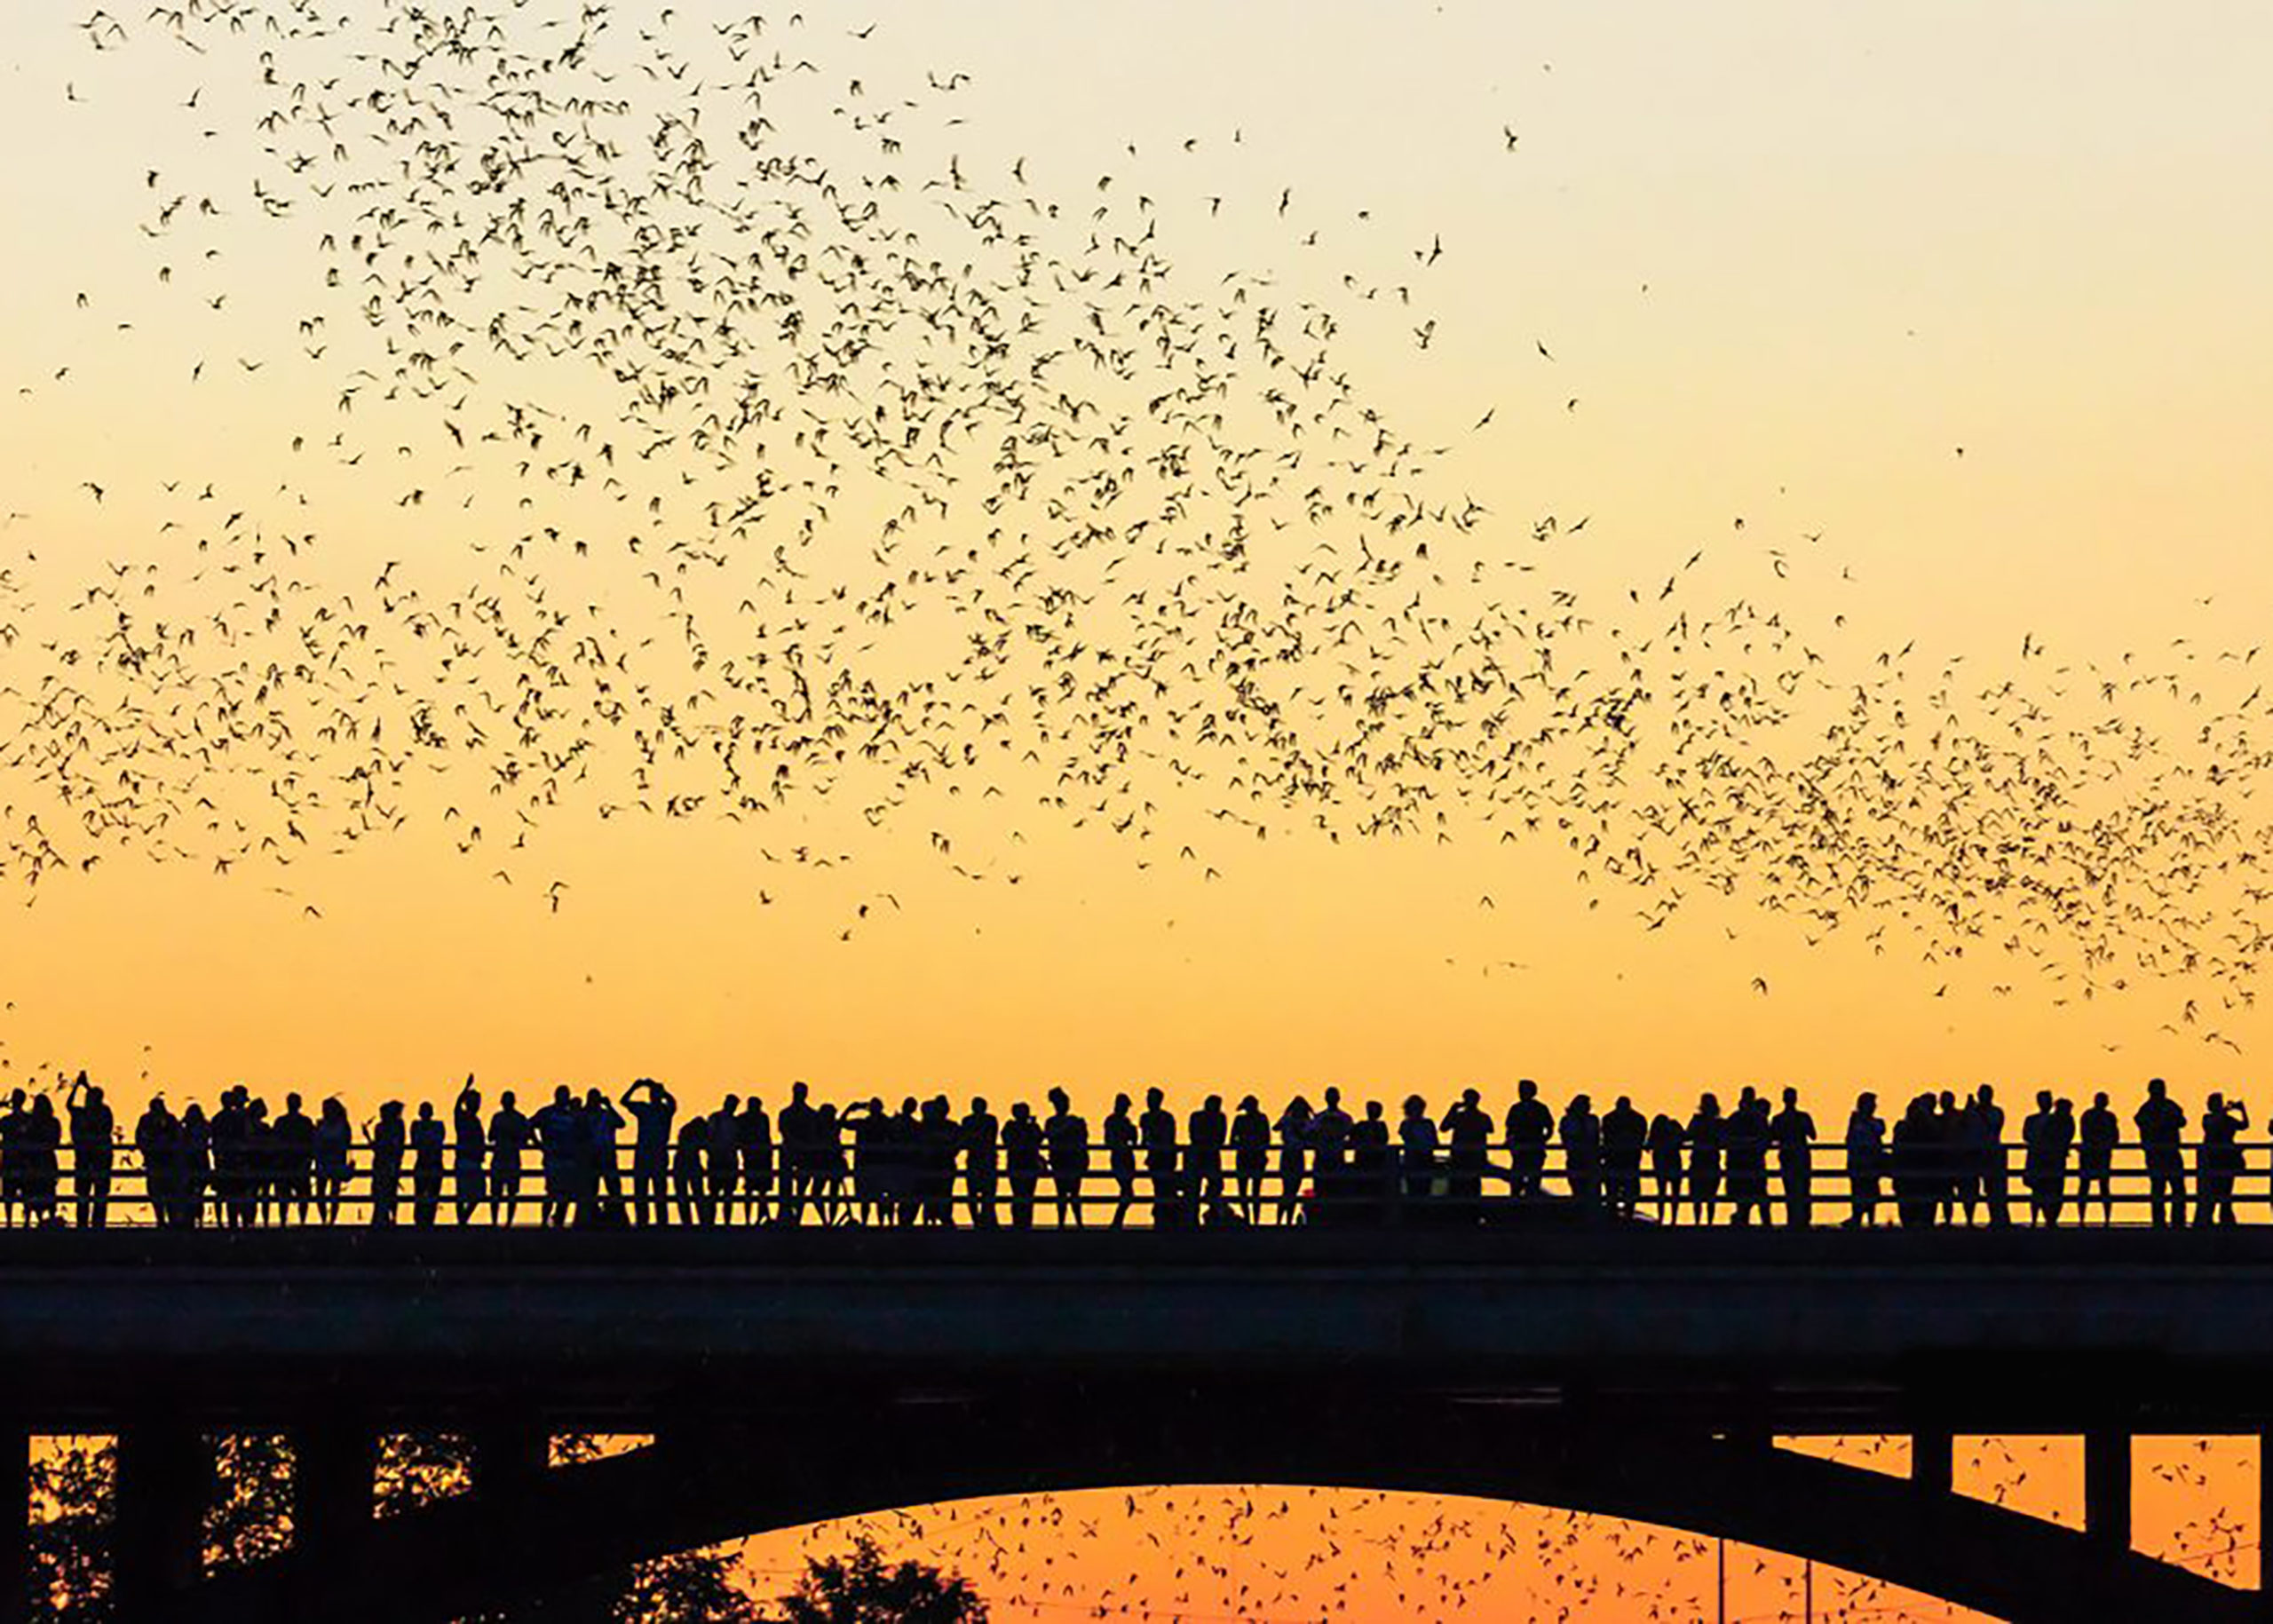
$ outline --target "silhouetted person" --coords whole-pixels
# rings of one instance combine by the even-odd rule
[[[12,1225],[18,1222],[23,1204],[21,1176],[22,1173],[23,1137],[28,1121],[27,1089],[17,1088],[12,1090],[4,1111],[0,1111],[0,1222]]]
[[[1511,1193],[1516,1200],[1536,1200],[1542,1192],[1542,1181],[1547,1156],[1547,1147],[1554,1129],[1554,1119],[1548,1106],[1538,1098],[1538,1086],[1532,1079],[1525,1078],[1518,1081],[1517,1102],[1510,1106],[1506,1121],[1506,1137],[1509,1148],[1511,1169]]]
[[[382,1104],[376,1121],[371,1128],[371,1223],[374,1227],[391,1228],[398,1224],[401,1181],[408,1137],[402,1102],[392,1099]]]
[[[790,1099],[777,1114],[776,1128],[780,1161],[782,1223],[792,1227],[800,1223],[804,1207],[814,1188],[813,1148],[817,1112],[808,1101],[808,1085],[801,1081],[793,1082]]]
[[[959,1146],[959,1127],[953,1115],[951,1102],[943,1094],[926,1100],[922,1116],[921,1153],[922,1157],[920,1206],[923,1223],[935,1227],[953,1227],[955,1179]],[[1082,1144],[1081,1161],[1086,1166],[1086,1125],[1077,1118]],[[1078,1177],[1074,1192],[1079,1199]],[[1077,1206],[1074,1222],[1080,1222]]]
[[[249,1118],[242,1087],[226,1089],[209,1124],[209,1150],[212,1163],[212,1177],[218,1219],[223,1227],[233,1231],[250,1226],[249,1177],[247,1170]]]
[[[470,1074],[453,1106],[453,1146],[455,1177],[454,1208],[456,1223],[462,1226],[470,1224],[487,1197],[487,1132],[481,1110],[482,1099]]]
[[[880,1101],[871,1100],[867,1118],[854,1129],[855,1192],[864,1214],[872,1209],[883,1224],[895,1224],[904,1220],[915,1127],[915,1103],[912,1097],[905,1098],[898,1113],[883,1113]]]
[[[1686,1137],[1682,1122],[1668,1113],[1659,1112],[1651,1118],[1647,1141],[1654,1189],[1654,1216],[1662,1224],[1678,1221],[1683,1190],[1683,1157]]]
[[[766,1222],[775,1178],[773,1129],[772,1121],[756,1095],[748,1097],[735,1130],[746,1224],[761,1225]]]
[[[1850,1212],[1843,1223],[1848,1227],[1875,1226],[1877,1208],[1882,1197],[1882,1177],[1885,1163],[1885,1124],[1878,1115],[1876,1094],[1866,1091],[1858,1096],[1843,1136]]]
[[[420,1229],[433,1227],[439,1216],[444,1182],[447,1140],[445,1127],[436,1115],[432,1102],[422,1102],[408,1131],[411,1161],[413,1224]]]
[[[1986,1174],[1989,1150],[1985,1125],[1979,1113],[1976,1098],[1968,1096],[1948,1117],[1948,1163],[1951,1189],[1951,1222],[1960,1212],[1968,1226],[1976,1224]]]
[[[1765,1101],[1746,1085],[1723,1126],[1723,1139],[1732,1225],[1745,1226],[1756,1216],[1762,1224],[1770,1222],[1767,1166],[1770,1125]]]
[[[1601,1140],[1606,1202],[1611,1214],[1622,1219],[1635,1216],[1641,1201],[1642,1168],[1650,1121],[1633,1105],[1629,1097],[1621,1095],[1601,1120]]]
[[[2239,1101],[2228,1102],[2221,1093],[2208,1095],[2199,1126],[2200,1143],[2197,1153],[2198,1204],[2195,1220],[2196,1227],[2232,1226],[2237,1222],[2233,1199],[2235,1183],[2244,1166],[2244,1154],[2238,1145],[2239,1133],[2249,1125],[2245,1106]]]
[[[632,1203],[634,1222],[643,1227],[656,1225],[667,1219],[668,1183],[670,1166],[677,1101],[665,1086],[653,1078],[638,1078],[627,1088],[620,1099],[632,1120],[634,1130]]]
[[[1004,1167],[1009,1183],[1011,1227],[1021,1232],[1033,1228],[1038,1187],[1042,1169],[1043,1133],[1026,1103],[1018,1102],[1013,1105],[1010,1116],[1002,1124],[1001,1137]]]
[[[100,1087],[91,1083],[86,1071],[79,1071],[66,1096],[73,1161],[75,1224],[82,1228],[101,1228],[107,1224],[113,1181],[115,1120]]]
[[[1367,1101],[1361,1119],[1352,1125],[1351,1136],[1351,1174],[1357,1190],[1350,1208],[1350,1221],[1381,1221],[1389,1215],[1395,1172],[1389,1127],[1381,1101]]]
[[[152,1098],[136,1124],[133,1139],[143,1172],[144,1186],[156,1221],[162,1228],[186,1227],[181,1210],[180,1125],[161,1095]]]
[[[285,1108],[271,1129],[275,1202],[279,1221],[303,1224],[308,1217],[313,1192],[315,1124],[304,1112],[302,1096],[296,1091],[286,1094]]]
[[[206,1194],[212,1183],[211,1128],[202,1105],[194,1101],[184,1109],[180,1118],[180,1195],[184,1227],[195,1228],[202,1223]]]
[[[1811,1117],[1800,1105],[1797,1088],[1786,1087],[1782,1093],[1782,1108],[1770,1121],[1771,1136],[1777,1151],[1778,1168],[1783,1184],[1787,1226],[1797,1228],[1810,1228],[1812,1219],[1812,1159],[1816,1129]]]
[[[550,1100],[529,1116],[529,1131],[539,1145],[542,1189],[540,1223],[545,1228],[566,1227],[571,1216],[578,1143],[582,1136],[582,1124],[570,1088],[558,1083]]]
[[[1935,1102],[1930,1093],[1915,1096],[1891,1131],[1890,1164],[1897,1215],[1904,1228],[1930,1228],[1938,1214],[1936,1185],[1938,1153],[1933,1120]]]
[[[1424,1201],[1431,1195],[1436,1171],[1438,1136],[1436,1123],[1429,1113],[1425,1098],[1415,1093],[1406,1099],[1398,1129],[1399,1160],[1402,1172],[1400,1194],[1408,1207]]]
[[[960,1127],[960,1145],[962,1159],[965,1198],[973,1227],[991,1230],[999,1226],[998,1200],[1000,1173],[1000,1124],[984,1097],[974,1097]]]
[[[1493,1122],[1489,1114],[1482,1108],[1479,1090],[1469,1087],[1444,1116],[1440,1127],[1446,1145],[1447,1195],[1472,1220],[1480,1205]]]
[[[843,1113],[839,1121],[851,1134],[852,1161],[851,1182],[853,1216],[859,1224],[889,1224],[892,1219],[892,1121],[880,1097],[874,1097],[864,1102],[856,1102]]]
[[[1592,1215],[1599,1205],[1601,1191],[1601,1127],[1586,1093],[1574,1094],[1558,1125],[1564,1160],[1564,1172],[1572,1199],[1584,1216]]]
[[[59,1223],[59,1161],[64,1129],[50,1099],[44,1095],[33,1098],[21,1129],[18,1149],[21,1161],[23,1194],[28,1223],[46,1227]]]
[[[2121,1136],[2119,1120],[2110,1107],[2110,1096],[2104,1091],[2095,1093],[2092,1105],[2079,1115],[2078,1140],[2078,1195],[2079,1221],[2087,1222],[2089,1203],[2095,1192],[2103,1206],[2103,1226],[2113,1224],[2111,1172],[2113,1155]]]
[[[265,1101],[255,1096],[247,1105],[247,1191],[255,1224],[283,1222],[283,1188],[288,1174],[288,1163],[299,1161],[303,1155],[312,1155],[312,1134],[309,1143],[288,1146],[272,1127]]]
[[[1069,1097],[1062,1088],[1052,1088],[1048,1097],[1054,1110],[1043,1125],[1049,1171],[1055,1199],[1055,1221],[1059,1226],[1084,1227],[1083,1194],[1089,1165],[1089,1137],[1087,1121],[1072,1111]]]
[[[1195,1216],[1221,1199],[1223,1189],[1223,1157],[1228,1137],[1228,1123],[1220,1095],[1208,1094],[1188,1121],[1185,1181],[1187,1195]]]
[[[1977,1089],[1972,1105],[1973,1123],[1980,1160],[1981,1192],[1987,1208],[1988,1221],[1992,1227],[2009,1227],[2011,1221],[2008,1156],[2004,1140],[2006,1120],[2002,1108],[1996,1104],[1992,1087],[1984,1083]]]
[[[1261,1223],[1263,1208],[1263,1187],[1268,1168],[1272,1132],[1270,1120],[1263,1111],[1256,1095],[1244,1096],[1230,1123],[1229,1136],[1232,1156],[1234,1203],[1240,1218],[1250,1226]]]
[[[1937,1224],[1954,1222],[1964,1153],[1960,1141],[1961,1128],[1953,1091],[1944,1089],[1937,1095],[1929,1094],[1921,1126],[1922,1172]]]
[[[2168,1095],[2166,1082],[2158,1076],[2147,1083],[2148,1097],[2133,1118],[2144,1153],[2151,1224],[2158,1228],[2183,1226],[2185,1220],[2185,1191],[2181,1140],[2186,1123],[2185,1113]]]
[[[312,1130],[312,1144],[314,1202],[319,1222],[331,1226],[339,1221],[350,1173],[353,1130],[343,1103],[336,1097],[325,1099]],[[400,1172],[399,1154],[395,1171]]]
[[[2073,1121],[2047,1089],[2039,1091],[2038,1108],[2024,1124],[2024,1164],[2033,1222],[2047,1226],[2057,1226],[2064,1205],[2068,1161],[2073,1135]]]
[[[518,1108],[514,1090],[503,1091],[489,1124],[490,1159],[488,1171],[490,1208],[494,1223],[509,1227],[516,1222],[525,1168],[524,1155],[532,1133],[528,1118]]]
[[[1323,1195],[1327,1183],[1337,1179],[1347,1166],[1353,1121],[1343,1106],[1341,1089],[1330,1085],[1324,1089],[1322,1105],[1311,1119],[1307,1135],[1312,1173]]]
[[[1112,1109],[1103,1125],[1103,1137],[1106,1150],[1109,1171],[1115,1184],[1115,1203],[1111,1227],[1121,1229],[1135,1200],[1139,1131],[1131,1115],[1132,1101],[1127,1093],[1117,1093]]]
[[[846,1168],[842,1119],[834,1104],[825,1104],[812,1110],[809,1129],[808,1163],[817,1216],[823,1227],[836,1226],[842,1222]]]
[[[579,1186],[576,1196],[589,1220],[620,1226],[626,1221],[619,1139],[625,1121],[622,1114],[600,1088],[589,1088],[580,1108],[584,1121],[584,1164],[579,1169]]]
[[[710,1137],[708,1118],[699,1113],[691,1113],[677,1128],[671,1162],[671,1186],[678,1223],[683,1227],[709,1227],[712,1222],[709,1187],[704,1163]]]
[[[1275,1222],[1283,1225],[1299,1222],[1303,1215],[1303,1190],[1308,1170],[1313,1113],[1305,1097],[1297,1094],[1290,1100],[1275,1124],[1279,1153],[1278,1183],[1279,1193],[1275,1207]]]
[[[1723,1176],[1723,1137],[1726,1124],[1715,1095],[1705,1093],[1689,1123],[1686,1135],[1689,1150],[1689,1193],[1693,1223],[1708,1226],[1715,1223]]]
[[[1152,1193],[1152,1220],[1157,1227],[1175,1223],[1177,1205],[1177,1138],[1176,1119],[1166,1108],[1164,1092],[1156,1087],[1146,1091],[1146,1108],[1137,1122],[1145,1170]]]
[[[734,1196],[740,1181],[740,1150],[738,1139],[739,1096],[730,1093],[725,1097],[720,1108],[708,1117],[709,1139],[705,1148],[706,1176],[709,1183],[709,1201],[718,1220],[732,1223]]]

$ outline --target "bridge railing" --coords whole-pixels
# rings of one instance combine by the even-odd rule
[[[551,1223],[666,1225],[917,1224],[1009,1227],[1630,1222],[1674,1226],[1886,1224],[2128,1225],[2273,1223],[2273,1142],[2114,1145],[2106,1157],[2031,1155],[2020,1145],[1902,1147],[1857,1161],[1841,1144],[1664,1157],[1650,1152],[1574,1156],[1564,1144],[1521,1148],[1500,1142],[1420,1154],[1392,1146],[1269,1148],[1260,1163],[1236,1152],[1141,1151],[1129,1161],[1096,1145],[1061,1169],[1045,1152],[1038,1166],[922,1145],[899,1153],[738,1146],[733,1155],[648,1154],[625,1145],[604,1154],[460,1161],[406,1155],[398,1161],[363,1140],[321,1161],[270,1149],[249,1155],[60,1146],[0,1149],[0,1225],[235,1227],[373,1224],[500,1227]]]

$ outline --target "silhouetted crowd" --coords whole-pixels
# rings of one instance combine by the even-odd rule
[[[151,1099],[130,1134],[147,1212],[162,1228],[339,1224],[360,1180],[359,1216],[374,1225],[513,1224],[533,1212],[543,1225],[880,1224],[1031,1229],[1043,1212],[1057,1226],[1123,1225],[1139,1206],[1154,1226],[1489,1221],[1509,1214],[1670,1224],[1811,1225],[1819,1199],[1842,1199],[1846,1226],[1873,1226],[1888,1204],[1904,1226],[2012,1223],[2016,1196],[2032,1225],[2116,1216],[2119,1148],[2135,1147],[2144,1173],[2146,1218],[2156,1228],[2233,1224],[2246,1109],[2214,1092],[2193,1124],[2160,1078],[2149,1081],[2128,1140],[2105,1092],[2084,1110],[2041,1090],[2014,1143],[1992,1088],[1918,1094],[1890,1124],[1866,1091],[1848,1117],[1837,1172],[1818,1172],[1818,1129],[1793,1088],[1776,1104],[1747,1086],[1727,1110],[1708,1092],[1688,1119],[1642,1113],[1623,1095],[1602,1113],[1580,1093],[1556,1113],[1528,1079],[1498,1122],[1472,1088],[1440,1116],[1414,1095],[1392,1123],[1377,1100],[1351,1113],[1332,1087],[1317,1107],[1297,1096],[1272,1117],[1252,1094],[1229,1110],[1216,1094],[1181,1119],[1153,1088],[1140,1110],[1122,1093],[1094,1132],[1061,1089],[1049,1091],[1045,1116],[1021,1100],[999,1117],[982,1097],[959,1114],[947,1098],[816,1105],[801,1081],[777,1112],[731,1094],[712,1112],[685,1111],[663,1084],[642,1078],[617,1097],[561,1087],[532,1112],[506,1089],[489,1108],[470,1077],[447,1111],[390,1100],[360,1132],[337,1097],[308,1113],[297,1092],[276,1113],[242,1085],[225,1091],[212,1111]],[[123,1135],[101,1089],[83,1071],[55,1102],[18,1088],[0,1114],[0,1222],[60,1224],[67,1141],[74,1224],[93,1229],[109,1222]]]

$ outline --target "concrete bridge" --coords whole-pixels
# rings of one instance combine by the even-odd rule
[[[0,1387],[17,1432],[99,1431],[119,1436],[116,1582],[126,1618],[194,1620],[296,1615],[319,1593],[327,1618],[440,1621],[664,1551],[828,1517],[971,1495],[1171,1482],[1289,1482],[1501,1497],[1634,1518],[1800,1554],[2018,1620],[2273,1619],[2261,1592],[2231,1590],[2131,1550],[2130,1440],[2143,1433],[2264,1435],[2273,1421],[2273,1234],[2133,1232],[1497,1233],[1296,1231],[1097,1234],[932,1232],[16,1234],[0,1240]],[[286,1431],[297,1446],[294,1549],[255,1568],[207,1577],[197,1564],[210,1433]],[[2070,1531],[1951,1493],[1952,1436],[2073,1434],[2085,1438],[2087,1527]],[[375,1520],[371,1475],[380,1434],[422,1429],[463,1432],[477,1444],[472,1491],[422,1512]],[[1900,1434],[1913,1441],[1908,1480],[1802,1457],[1770,1440],[1826,1432]],[[548,1466],[548,1437],[568,1430],[652,1435],[650,1446],[589,1465]],[[20,1565],[20,1510],[4,1549]]]

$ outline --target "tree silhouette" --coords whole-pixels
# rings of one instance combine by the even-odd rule
[[[31,1462],[30,1595],[26,1616],[43,1624],[109,1624],[114,1446],[107,1439],[48,1440]],[[292,1457],[287,1439],[271,1435],[230,1433],[215,1437],[213,1493],[204,1520],[204,1560],[217,1568],[254,1562],[289,1548]],[[750,1596],[734,1583],[731,1554],[704,1549],[639,1563],[611,1580],[606,1614],[616,1624],[754,1624],[760,1616]],[[441,1433],[389,1438],[381,1454],[376,1487],[376,1509],[381,1517],[416,1509],[464,1486],[470,1454],[463,1440]],[[587,1459],[592,1451],[588,1440],[563,1440],[562,1460]],[[925,1613],[908,1617],[953,1619],[965,1615]]]
[[[988,1609],[965,1580],[910,1559],[887,1568],[874,1541],[862,1535],[849,1557],[807,1558],[806,1572],[796,1590],[778,1598],[787,1624],[986,1624]]]

